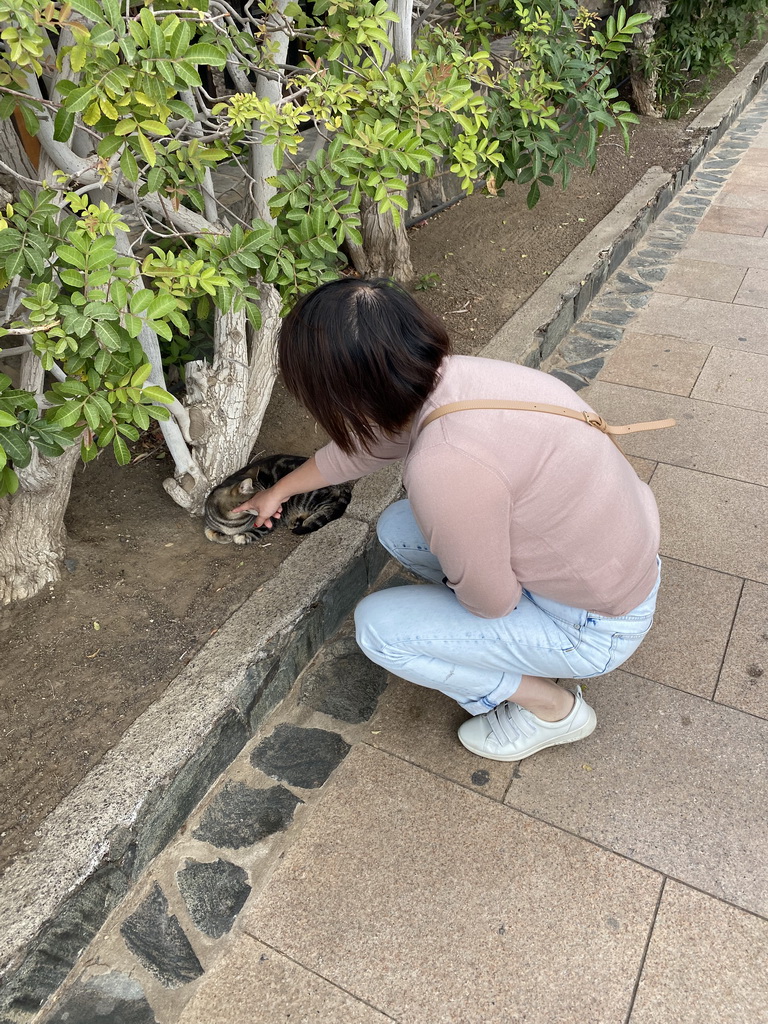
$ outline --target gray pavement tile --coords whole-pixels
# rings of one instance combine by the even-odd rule
[[[609,356],[600,374],[601,380],[667,393],[688,396],[712,348],[708,345],[673,336],[641,333],[635,330],[627,330],[621,343]]]
[[[768,182],[765,189],[757,189],[746,186],[735,186],[723,189],[713,200],[713,204],[731,208],[768,210]]]
[[[768,584],[768,492],[764,487],[660,463],[650,484],[656,496],[661,518],[661,553],[688,562]]]
[[[245,908],[243,926],[250,934],[405,1024],[478,1024],[525,1019],[526,1024],[550,1024],[554,1020],[583,1023],[624,1020],[662,882],[656,874],[368,746],[360,745],[350,754],[261,894]],[[589,965],[589,984],[584,984],[585,963]]]
[[[702,343],[745,351],[768,352],[768,333],[765,329],[765,313],[763,309],[691,297],[660,293],[654,293],[646,307],[639,312],[633,324],[633,331],[649,334],[671,335]]]
[[[514,771],[514,765],[501,762],[488,762],[478,767],[477,758],[464,748],[457,739],[457,729],[468,715],[457,703],[443,694],[391,676],[388,689],[370,726],[372,745],[400,757],[432,772],[473,788],[494,799],[502,799]]]
[[[647,459],[638,458],[634,456],[627,456],[628,460],[635,470],[639,478],[645,483],[649,482],[655,470],[657,463]]]
[[[633,673],[710,699],[714,693],[743,583],[741,579],[665,557],[662,567],[662,579],[653,628],[638,650],[622,667]]]
[[[674,882],[666,883],[629,1024],[762,1024],[768,1017],[768,922]]]
[[[712,350],[691,393],[691,397],[734,407],[738,410],[747,409],[768,413],[768,355],[717,348]]]
[[[686,259],[705,260],[738,267],[753,267],[768,269],[768,239],[743,236],[720,235],[708,232],[696,231],[690,238],[683,252]]]
[[[757,209],[744,209],[715,207],[707,212],[700,224],[700,230],[710,232],[762,237],[768,227],[768,211]]]
[[[768,270],[749,269],[733,301],[738,304],[749,305],[755,307],[768,307]]]
[[[507,795],[506,803],[747,909],[768,914],[768,861],[764,855],[768,838],[768,820],[763,812],[768,800],[768,722],[619,670],[605,677],[587,681],[585,695],[597,713],[597,730],[582,742],[547,749],[522,762]],[[680,662],[680,673],[686,672],[686,662]]]
[[[276,1024],[281,1021],[303,1024],[313,1021],[319,1024],[382,1024],[391,1019],[247,935],[242,935],[208,974],[178,1020],[178,1024]]]
[[[675,427],[622,436],[620,442],[623,451],[628,455],[702,471],[758,484],[768,485],[768,415],[748,410],[739,410],[737,416],[725,405],[614,384],[598,380],[584,393],[586,401],[611,423],[618,424],[673,418],[677,421]]]
[[[768,586],[747,581],[738,608],[715,696],[716,702],[768,719]]]
[[[678,258],[671,265],[663,281],[657,284],[656,291],[726,302],[732,302],[744,278],[744,268],[718,264],[713,262]],[[765,214],[768,219],[768,205]]]

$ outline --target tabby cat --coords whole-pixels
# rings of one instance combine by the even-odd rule
[[[252,462],[227,478],[208,494],[204,507],[205,535],[212,542],[223,543],[250,544],[272,532],[267,527],[253,528],[254,516],[252,512],[233,513],[233,509],[247,500],[250,495],[270,487],[278,480],[307,461],[305,457],[289,455],[275,455]],[[282,518],[273,522],[284,523],[296,534],[308,534],[320,528],[343,514],[351,498],[352,489],[349,483],[322,488],[293,496],[283,503]]]

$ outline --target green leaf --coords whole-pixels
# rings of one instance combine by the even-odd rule
[[[148,399],[154,402],[159,402],[165,404],[172,404],[174,400],[173,396],[160,387],[151,385],[142,389],[142,399]]]
[[[12,495],[16,493],[19,487],[19,481],[17,476],[10,466],[6,466],[2,471],[0,478],[0,494],[6,493]]]
[[[5,451],[8,457],[14,464],[17,468],[25,468],[29,463],[31,459],[32,453],[31,447],[27,441],[18,431],[0,430],[0,445]]]
[[[54,120],[54,140],[58,142],[66,143],[69,139],[75,124],[75,113],[62,106],[58,111]]]
[[[116,460],[120,466],[129,464],[131,460],[130,450],[123,438],[116,434],[113,443],[113,448]]]
[[[145,363],[135,371],[131,378],[131,386],[136,387],[141,387],[149,377],[152,371],[152,367],[150,363]]]
[[[138,315],[148,309],[155,296],[154,292],[149,289],[140,289],[134,293],[130,300],[130,307],[131,311],[134,315]]]
[[[82,417],[82,403],[74,401],[59,406],[54,409],[50,418],[49,422],[53,423],[59,428],[64,428],[70,426],[74,426]]]
[[[151,302],[147,310],[148,317],[153,320],[157,320],[166,316],[178,306],[178,300],[173,296],[167,293],[160,293]]]
[[[71,0],[71,5],[75,10],[84,15],[91,20],[97,23],[102,20],[102,12],[100,7],[96,0]]]
[[[137,182],[139,175],[138,165],[132,151],[126,147],[123,151],[120,158],[120,167],[122,172],[127,179],[132,182]]]
[[[125,141],[113,134],[105,136],[99,143],[97,147],[97,152],[100,157],[107,160],[111,158],[121,147]]]
[[[212,65],[218,67],[223,67],[226,63],[226,54],[220,49],[212,45],[204,43],[200,43],[190,46],[185,55],[185,60],[198,64]]]
[[[123,345],[123,339],[117,327],[111,321],[100,321],[95,324],[95,332],[99,339],[107,350],[111,352],[120,350]]]
[[[84,255],[77,249],[70,245],[60,245],[57,250],[58,256],[67,263],[75,267],[79,270],[85,270],[86,266],[86,261]]]
[[[7,412],[0,410],[0,427],[12,427],[17,425],[19,421],[15,416]]]
[[[153,146],[149,140],[140,129],[137,129],[137,136],[140,148],[145,159],[150,166],[154,167],[157,159],[157,155]]]

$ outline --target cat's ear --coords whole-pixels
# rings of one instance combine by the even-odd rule
[[[252,494],[255,490],[254,482],[250,478],[246,478],[241,481],[237,489],[237,493],[245,495]]]

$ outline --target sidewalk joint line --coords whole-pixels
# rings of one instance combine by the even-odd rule
[[[630,998],[628,1010],[624,1020],[624,1024],[629,1024],[633,1012],[637,994],[644,969],[650,945],[655,928],[665,889],[668,876],[663,875],[661,884],[655,908],[652,917],[643,951],[641,956],[636,978]]]
[[[718,688],[720,684],[722,672],[730,644],[746,586],[746,580],[744,580],[741,587],[724,649],[718,670],[714,689],[712,697],[713,702],[715,702]]]

